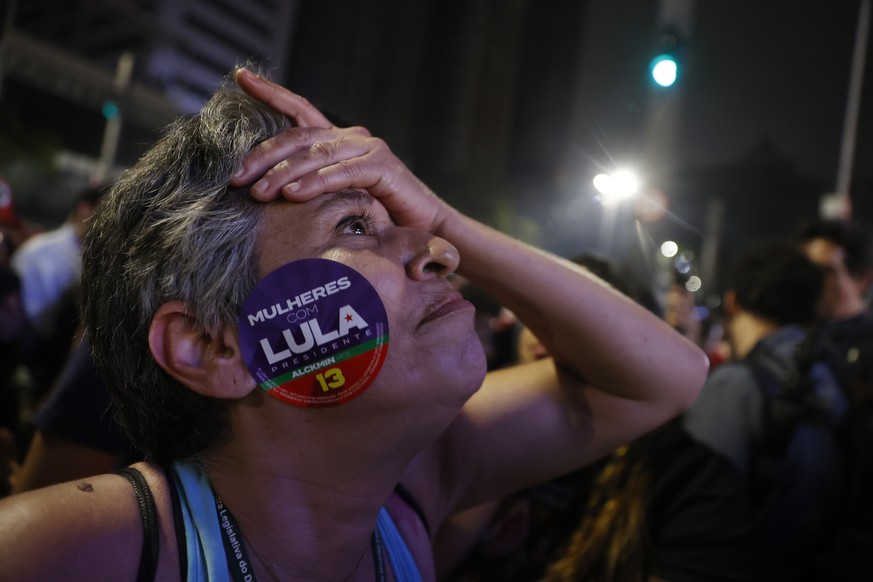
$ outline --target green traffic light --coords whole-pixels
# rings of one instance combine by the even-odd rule
[[[669,87],[675,84],[678,78],[678,65],[676,60],[671,54],[662,54],[657,56],[652,60],[650,69],[652,77],[656,84],[662,87]]]
[[[115,119],[119,114],[119,107],[115,102],[111,100],[106,100],[102,106],[101,111],[105,119],[110,120]]]

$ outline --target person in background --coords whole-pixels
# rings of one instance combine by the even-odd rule
[[[756,580],[759,561],[754,544],[752,516],[739,475],[725,459],[687,434],[676,419],[631,442],[623,445],[604,458],[584,468],[495,502],[480,506],[449,518],[438,534],[436,544],[442,579],[453,582],[574,581],[743,581]],[[659,307],[650,290],[636,280],[619,264],[598,254],[577,255],[574,261],[657,314]],[[524,363],[548,358],[549,351],[527,328],[519,335],[518,360]]]
[[[0,359],[3,387],[2,426],[9,428],[6,441],[14,444],[3,449],[14,452],[4,483],[3,494],[16,493],[120,468],[141,457],[131,451],[115,421],[107,390],[97,373],[90,355],[88,341],[74,342],[74,327],[78,327],[78,281],[80,240],[86,231],[87,221],[103,193],[102,189],[88,188],[79,193],[74,210],[57,233],[45,233],[19,252],[13,253],[12,237],[3,237],[0,241],[8,243],[7,262],[3,262],[0,283],[3,299],[0,305],[0,345],[4,346]],[[64,289],[63,278],[73,277],[51,310],[57,314],[44,320],[54,332],[38,334],[24,311],[19,275],[10,267],[13,254],[22,262],[21,269],[30,276],[31,288],[57,285],[57,289]],[[31,401],[25,415],[21,415],[24,386],[10,382],[13,372],[22,363],[33,368],[32,391],[24,400]],[[10,203],[5,209],[0,203],[0,224],[20,225]],[[69,257],[71,262],[62,262],[56,273],[50,265],[60,257]],[[64,368],[54,382],[55,370],[62,360]],[[4,196],[0,183],[0,202]]]
[[[320,580],[435,580],[432,535],[447,515],[576,469],[680,414],[696,396],[708,369],[703,352],[654,316],[571,263],[522,244],[459,213],[431,192],[377,139],[361,128],[337,128],[302,98],[243,69],[211,98],[198,115],[181,120],[114,185],[87,236],[83,276],[84,314],[93,351],[129,439],[148,458],[117,475],[107,474],[12,496],[0,501],[0,569],[28,579],[86,577],[97,571],[108,579],[214,579],[228,576]],[[353,301],[391,340],[385,351],[364,353],[384,358],[378,372],[318,368],[301,383],[263,384],[243,353],[280,357],[268,341],[299,342],[288,329],[261,338],[246,336],[279,307],[268,299],[296,289],[289,288],[320,265],[337,274],[298,296]],[[447,279],[456,270],[500,301],[545,340],[553,357],[529,365],[486,373],[484,354],[473,327],[473,310]],[[339,325],[366,324],[347,310]],[[306,319],[309,331],[331,329]],[[241,319],[241,307],[259,307],[264,306]],[[289,280],[275,291],[271,283],[287,275]]]
[[[868,296],[873,288],[873,232],[858,221],[831,219],[811,222],[802,227],[799,234],[801,249],[811,261],[823,268],[826,275],[820,315],[827,321],[825,332],[833,346],[833,364],[852,403],[864,406],[873,398],[873,316],[868,305]]]
[[[461,280],[454,283],[465,299],[471,302],[476,309],[475,328],[482,344],[486,359],[488,370],[495,370],[514,363],[514,347],[517,323],[514,315],[481,289],[468,281]]]
[[[20,469],[15,472],[11,485],[11,493],[15,494],[96,474],[111,472],[142,459],[142,455],[135,451],[116,421],[116,411],[110,399],[108,390],[98,373],[90,352],[90,343],[86,335],[73,351],[56,384],[49,393],[45,402],[33,416],[34,432],[23,458]]]
[[[17,436],[20,428],[18,393],[10,386],[10,380],[19,362],[18,350],[29,330],[21,303],[20,292],[20,281],[8,262],[14,248],[11,237],[0,230],[0,498],[9,493],[11,476],[17,468],[18,458]]]
[[[37,337],[25,314],[21,296],[21,282],[11,263],[12,257],[19,244],[28,236],[28,228],[15,212],[13,191],[8,183],[0,177],[0,498],[10,493],[10,477],[17,471],[20,458],[20,443],[22,439],[21,402],[19,391],[12,380],[22,360],[22,355],[31,351],[36,345]]]
[[[9,239],[5,244],[13,250],[19,247],[25,240],[34,235],[38,231],[38,227],[21,219],[16,212],[15,207],[15,194],[10,184],[4,179],[0,177],[0,232]]]
[[[869,298],[873,283],[873,234],[869,226],[856,220],[836,219],[818,219],[802,225],[797,236],[801,249],[809,259],[825,270],[825,285],[822,304],[822,314],[826,320],[821,332],[828,362],[835,372],[849,404],[848,418],[838,435],[844,465],[841,504],[836,513],[837,524],[826,548],[818,557],[821,579],[864,580],[873,568],[873,555],[869,550],[873,545],[873,506],[868,498],[873,487],[873,362],[873,315],[870,310]]]
[[[825,543],[840,491],[841,457],[835,435],[837,427],[844,421],[847,405],[833,373],[823,361],[804,366],[799,357],[817,317],[823,282],[823,272],[790,243],[780,242],[765,244],[742,255],[734,269],[723,302],[728,334],[735,359],[714,369],[697,400],[684,416],[684,426],[693,436],[724,454],[741,474],[755,509],[765,555],[767,580],[799,580],[810,572],[812,552]]]
[[[61,298],[79,280],[81,273],[81,245],[92,215],[96,209],[103,192],[102,188],[89,187],[79,192],[76,196],[71,210],[65,222],[58,228],[31,236],[17,249],[12,259],[12,263],[22,282],[22,296],[27,316],[37,330],[44,335],[52,333],[54,313]]]
[[[26,422],[54,384],[80,334],[79,299],[79,284],[81,273],[82,241],[94,212],[104,192],[105,188],[89,187],[78,192],[66,221],[57,228],[31,236],[18,247],[12,257],[12,265],[21,282],[20,296],[27,321],[33,332],[33,337],[29,344],[19,346],[20,361],[27,373],[15,388],[22,401],[22,421]]]
[[[695,298],[694,293],[688,290],[686,286],[689,277],[675,270],[673,279],[665,294],[664,305],[664,320],[675,329],[699,345],[703,345],[702,323],[696,311]]]
[[[9,381],[19,363],[21,347],[32,344],[33,333],[28,324],[22,305],[20,280],[8,261],[13,249],[11,238],[0,232],[0,391],[2,406],[0,410],[0,426],[12,429],[17,428],[19,403],[17,396],[10,386]]]

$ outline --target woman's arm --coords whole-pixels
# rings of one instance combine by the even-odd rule
[[[280,197],[300,201],[343,188],[364,188],[383,203],[398,224],[426,230],[451,242],[461,253],[459,272],[515,313],[546,344],[554,358],[517,368],[491,373],[442,440],[438,451],[444,510],[454,510],[568,472],[657,427],[691,405],[705,379],[709,365],[702,351],[659,319],[577,265],[513,239],[454,210],[430,191],[377,139],[361,128],[336,129],[300,96],[245,72],[236,77],[246,91],[300,122],[307,119],[321,128],[293,129],[258,146],[234,181],[238,185],[254,182],[253,191],[262,201]]]

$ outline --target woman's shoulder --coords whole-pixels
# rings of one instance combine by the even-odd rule
[[[108,579],[135,579],[143,546],[144,532],[139,498],[130,480],[119,474],[105,474],[76,480],[15,495],[0,501],[0,571],[20,573],[14,577],[21,579],[93,579],[95,572]],[[173,527],[172,506],[165,477],[160,469],[146,462],[133,466],[143,477],[153,498],[160,543],[158,573],[173,572],[172,567],[178,563]]]

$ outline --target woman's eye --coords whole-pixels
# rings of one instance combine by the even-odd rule
[[[357,236],[365,236],[371,233],[371,221],[368,216],[360,215],[348,217],[342,220],[338,226],[340,231],[344,234],[349,234]]]

